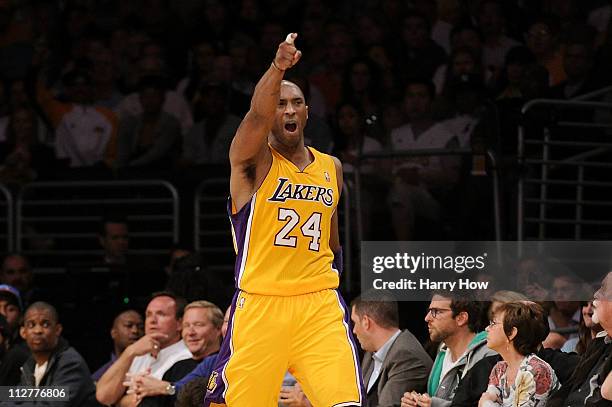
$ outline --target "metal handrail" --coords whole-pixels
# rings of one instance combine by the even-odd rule
[[[7,244],[6,251],[9,252],[14,250],[14,202],[13,197],[11,193],[4,185],[0,184],[0,192],[6,200],[6,205],[7,209],[6,213],[7,235]]]
[[[25,185],[20,191],[17,198],[16,211],[16,250],[20,251],[23,249],[21,239],[26,235],[22,229],[22,220],[43,219],[41,218],[23,217],[23,207],[24,203],[31,204],[25,198],[29,192],[33,190],[67,188],[82,188],[85,190],[94,190],[100,188],[109,188],[147,187],[152,186],[165,188],[170,194],[172,198],[166,199],[156,199],[140,198],[131,200],[123,198],[107,198],[98,200],[90,199],[79,199],[62,202],[55,201],[55,205],[60,204],[121,204],[137,202],[156,203],[172,203],[172,215],[162,215],[165,219],[172,218],[172,230],[171,234],[173,245],[179,242],[179,196],[175,187],[170,183],[164,180],[136,180],[132,181],[70,181],[36,182]],[[54,201],[48,200],[30,202],[34,205],[51,205]],[[69,217],[71,216],[63,216],[59,218],[66,220],[83,220],[84,216]],[[147,215],[136,215],[134,216],[127,216],[127,220],[134,219],[140,219],[147,218]],[[100,219],[100,217],[90,217],[93,219]],[[154,215],[157,219],[161,219],[158,215]],[[80,251],[80,253],[85,253],[88,251]],[[63,251],[63,253],[68,253],[68,251]]]
[[[525,210],[525,194],[524,183],[540,184],[539,211],[539,220],[547,220],[548,185],[576,185],[576,214],[573,222],[575,226],[575,237],[580,237],[582,233],[583,205],[584,186],[598,186],[596,182],[584,180],[584,168],[600,165],[604,167],[610,167],[608,163],[589,162],[585,160],[609,151],[612,147],[612,144],[589,142],[581,142],[555,141],[551,140],[551,132],[549,126],[544,126],[544,140],[526,139],[524,125],[520,124],[518,130],[518,160],[519,166],[526,164],[538,164],[542,166],[540,179],[529,179],[522,176],[519,180],[518,187],[517,230],[517,240],[523,240],[524,236]],[[587,100],[612,92],[612,85],[577,97],[570,100],[546,99],[534,99],[524,104],[520,110],[523,115],[536,106],[563,107],[578,109],[612,109],[612,103],[592,101]],[[577,154],[573,156],[558,160],[554,160],[549,157],[550,146],[593,147],[593,150]],[[554,180],[548,179],[550,172],[564,165],[570,165],[576,168],[578,172],[578,181],[571,181]],[[598,123],[578,122],[558,120],[554,124],[559,127],[578,128],[612,128],[609,123]],[[543,150],[542,159],[526,159],[524,146],[528,144],[533,145],[542,145]],[[539,225],[539,237],[545,237],[547,222],[542,221]],[[536,218],[528,218],[531,223]]]
[[[608,86],[595,91],[594,91],[574,97],[572,100],[578,101],[590,99],[605,95],[611,92],[612,92],[612,86]]]
[[[425,156],[453,156],[474,155],[473,150],[468,148],[443,148],[441,149],[420,149],[396,151],[391,150],[387,150],[362,154],[357,157],[357,161],[354,167],[355,189],[355,202],[357,223],[357,234],[359,241],[362,241],[363,228],[361,206],[361,165],[368,160],[373,160]],[[493,174],[493,190],[494,222],[496,240],[501,241],[501,217],[497,160],[495,154],[492,150],[486,150],[485,155],[489,160],[491,169]]]

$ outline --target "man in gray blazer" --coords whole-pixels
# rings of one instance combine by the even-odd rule
[[[397,302],[387,293],[375,293],[373,297],[369,294],[363,297],[356,298],[351,305],[351,318],[354,324],[353,331],[365,353],[362,364],[362,372],[365,386],[367,390],[365,407],[385,407],[400,406],[400,401],[403,394],[408,391],[417,391],[426,389],[427,379],[432,366],[432,361],[414,335],[407,330],[401,331],[399,327],[399,319]]]

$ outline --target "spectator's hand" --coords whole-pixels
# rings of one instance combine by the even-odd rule
[[[301,57],[301,51],[297,50],[293,42],[297,37],[297,33],[291,33],[291,43],[287,42],[287,40],[283,41],[279,46],[275,57],[273,62],[277,69],[284,70],[282,71],[289,69],[297,63]]]
[[[431,402],[432,404],[431,397],[426,393],[422,394],[421,394],[418,399],[417,404],[420,407],[431,407]]]
[[[149,397],[161,395],[167,395],[166,388],[171,383],[164,381],[160,380],[150,376],[149,373],[145,375],[136,375],[133,379],[133,390],[137,400],[139,401],[146,397]]]
[[[497,402],[497,397],[495,394],[488,392],[483,392],[479,401],[478,407],[482,407],[485,406],[487,401],[493,402]]]
[[[279,401],[283,406],[292,407],[311,407],[310,403],[303,392],[298,382],[294,386],[288,387],[283,387],[280,392]]]
[[[157,332],[153,332],[155,333],[148,334],[144,336],[134,343],[129,346],[131,352],[136,356],[141,356],[149,353],[156,358],[160,350],[160,340],[165,339],[169,336],[163,333]]]
[[[401,399],[401,407],[417,407],[418,405],[418,401],[420,397],[420,394],[414,391],[410,392],[405,392],[402,398]]]

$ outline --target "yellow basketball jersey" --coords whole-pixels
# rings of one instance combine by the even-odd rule
[[[236,288],[251,293],[265,295],[292,296],[338,287],[340,270],[334,265],[334,255],[329,246],[332,216],[336,209],[339,198],[335,164],[332,157],[308,147],[315,159],[302,171],[270,146],[273,158],[271,167],[261,186],[246,205],[236,213],[232,205],[228,206],[237,257],[235,269]]]

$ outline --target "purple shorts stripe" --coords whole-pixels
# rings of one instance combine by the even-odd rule
[[[234,316],[236,305],[240,293],[237,289],[232,300],[227,333],[222,343],[208,386],[207,393],[205,398],[204,407],[209,407],[211,402],[221,404],[225,404],[224,396],[227,389],[227,384],[224,377],[224,371],[232,353],[232,349],[231,345],[233,329]]]
[[[356,373],[358,380],[357,386],[358,385],[361,395],[361,404],[365,403],[366,398],[366,394],[365,387],[363,381],[363,376],[361,370],[360,362],[359,358],[358,345],[353,335],[351,327],[350,310],[347,306],[342,296],[338,290],[335,290],[336,294],[341,306],[344,311],[344,315],[343,320],[344,324],[347,329],[347,332],[354,356]],[[346,405],[352,405],[351,403]]]

